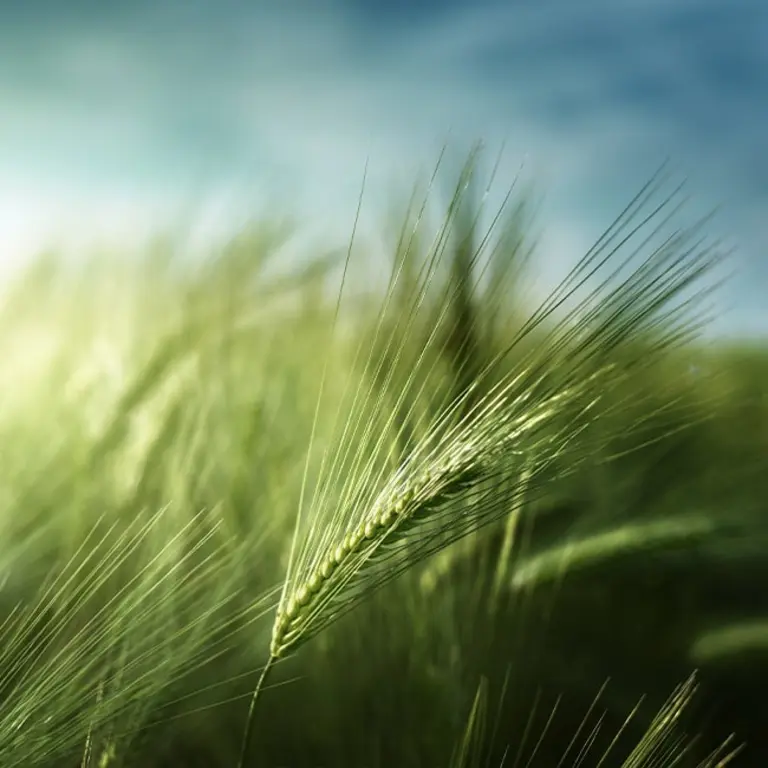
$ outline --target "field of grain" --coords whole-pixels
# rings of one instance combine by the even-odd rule
[[[0,307],[0,543],[0,763],[3,767],[324,766],[343,768],[462,766],[713,766],[764,766],[768,741],[768,345],[700,340],[698,333],[725,258],[704,224],[675,216],[674,184],[656,175],[602,239],[542,305],[525,286],[538,258],[525,196],[514,193],[489,233],[479,226],[472,157],[441,216],[420,216],[422,198],[414,198],[379,279],[353,242],[349,252],[283,257],[294,230],[272,220],[260,220],[202,260],[186,262],[172,238],[159,239],[139,258],[102,255],[76,268],[46,254],[8,288]]]

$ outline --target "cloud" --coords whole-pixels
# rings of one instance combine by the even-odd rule
[[[227,189],[245,199],[260,195],[283,201],[340,236],[350,229],[365,164],[369,162],[367,206],[373,214],[394,179],[406,188],[418,171],[428,174],[447,138],[457,149],[486,138],[492,154],[504,141],[507,147],[495,199],[499,200],[525,157],[527,173],[547,195],[545,212],[552,261],[564,265],[601,232],[666,155],[690,178],[698,211],[724,201],[728,210],[720,225],[742,241],[742,279],[735,283],[743,313],[731,323],[768,329],[759,310],[759,280],[768,285],[768,270],[760,249],[768,240],[768,133],[768,106],[756,93],[767,85],[768,53],[760,43],[759,28],[768,29],[768,13],[758,1],[736,0],[725,9],[715,0],[583,2],[435,4],[416,13],[404,8],[383,17],[379,4],[289,2],[249,6],[229,0],[215,4],[174,2],[114,4],[111,12],[76,3],[54,24],[36,26],[24,19],[0,29],[0,107],[0,220],[5,258],[42,236],[57,207],[72,229],[125,218],[139,231],[194,194],[202,199]]]

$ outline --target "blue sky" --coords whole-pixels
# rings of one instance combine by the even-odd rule
[[[546,197],[540,220],[548,262],[566,265],[587,248],[667,155],[695,197],[691,216],[722,203],[715,230],[737,246],[737,275],[722,298],[728,310],[716,323],[722,333],[768,334],[768,4],[761,0],[465,0],[279,0],[133,0],[129,2],[42,1],[0,3],[0,261],[5,269],[18,265],[32,249],[58,238],[77,244],[93,239],[132,238],[179,214],[190,199],[222,226],[249,207],[282,200],[340,238],[349,232],[366,159],[370,158],[369,211],[394,182],[408,185],[419,171],[429,172],[446,138],[457,148],[484,138],[492,153],[505,143],[499,193],[525,162],[525,174]]]

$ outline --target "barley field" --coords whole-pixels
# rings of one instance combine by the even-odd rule
[[[102,253],[77,266],[46,253],[6,288],[0,308],[0,499],[0,766],[357,768],[766,766],[768,750],[768,345],[711,339],[702,333],[730,256],[711,221],[687,217],[675,182],[663,168],[629,201],[606,213],[607,232],[542,301],[529,278],[541,261],[529,197],[515,188],[501,211],[488,213],[473,154],[441,210],[425,205],[434,193],[427,181],[416,189],[398,226],[386,225],[387,259],[367,258],[351,220],[349,250],[284,256],[299,228],[273,217],[258,219],[203,259],[185,260],[183,242],[161,236],[138,256]]]

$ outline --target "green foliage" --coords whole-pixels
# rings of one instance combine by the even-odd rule
[[[442,218],[435,223],[414,196],[393,247],[388,281],[373,284],[362,253],[287,256],[293,230],[285,221],[259,221],[200,263],[178,260],[172,239],[160,240],[141,257],[106,255],[79,271],[47,254],[8,289],[0,311],[0,501],[0,766],[236,766],[250,700],[259,691],[244,754],[247,766],[720,766],[743,740],[733,765],[764,765],[766,653],[768,547],[768,351],[695,343],[699,300],[714,283],[721,253],[693,228],[666,231],[677,200],[657,174],[544,303],[536,306],[525,287],[526,268],[540,257],[532,237],[530,195],[519,194],[483,229],[484,206],[473,153]]]

